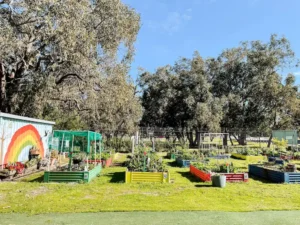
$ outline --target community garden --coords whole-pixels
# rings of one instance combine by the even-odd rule
[[[89,171],[95,169],[95,165],[101,166],[100,174],[87,182],[65,180],[64,182],[55,182],[45,183],[46,172],[37,173],[19,180],[18,182],[2,182],[0,186],[0,212],[8,213],[12,212],[33,214],[48,213],[92,212],[133,211],[192,211],[196,210],[215,211],[232,211],[236,212],[278,210],[300,210],[300,185],[294,184],[288,184],[287,180],[275,180],[265,172],[260,172],[265,176],[260,176],[252,167],[271,170],[277,173],[289,174],[299,174],[297,168],[300,164],[299,160],[288,160],[266,154],[262,149],[255,153],[264,156],[263,160],[254,158],[242,159],[230,156],[232,153],[219,153],[218,150],[212,151],[177,148],[171,148],[158,152],[149,147],[140,146],[135,150],[135,154],[127,153],[102,153],[100,164],[99,160],[100,154],[74,153],[70,168],[70,156],[66,161],[64,175],[71,178],[73,172],[85,171],[84,166],[90,165]],[[223,175],[226,180],[225,188],[220,188],[220,183],[214,181],[215,177],[222,177]],[[246,155],[255,150],[244,151],[240,153]],[[171,154],[176,154],[175,159],[170,158]],[[227,157],[215,157],[219,155]]]

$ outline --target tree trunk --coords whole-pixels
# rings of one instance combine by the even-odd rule
[[[238,141],[239,145],[247,145],[246,138],[246,134],[247,133],[243,132],[239,135],[239,137]]]
[[[227,138],[228,140],[228,136],[226,133],[223,137],[223,146],[227,147],[228,145],[228,141]]]
[[[267,147],[270,148],[272,139],[272,136],[273,138],[272,133],[269,138]]]
[[[189,142],[189,146],[192,147],[194,146],[193,137],[193,132],[189,131],[191,132],[187,132],[187,137]]]
[[[237,141],[239,145],[247,145],[246,138],[246,132],[244,131],[242,131],[241,134],[240,133],[238,137],[237,137],[233,134],[234,137]]]
[[[232,147],[234,145],[230,134],[229,133],[229,137]]]

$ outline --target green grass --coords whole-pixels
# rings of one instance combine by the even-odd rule
[[[26,179],[26,182],[4,182],[0,183],[0,212],[5,213],[25,213],[30,214],[53,213],[98,212],[123,211],[193,211],[197,210],[214,211],[231,211],[240,212],[264,210],[300,210],[300,185],[284,184],[274,184],[259,180],[250,179],[249,183],[228,183],[225,189],[213,188],[210,183],[201,183],[189,174],[189,168],[170,167],[171,177],[174,183],[166,184],[140,183],[134,184],[124,184],[124,171],[127,169],[123,167],[111,167],[113,168],[103,169],[102,174],[90,183],[86,184],[74,184],[40,183],[41,174]],[[234,160],[244,166],[246,162],[242,160]],[[121,155],[118,160],[124,160],[127,156]],[[171,160],[166,160],[171,165],[175,164]]]
[[[133,212],[121,213],[117,212],[109,213],[82,213],[60,214],[44,214],[32,216],[28,216],[23,214],[1,214],[0,224],[29,225],[33,224],[38,225],[48,225],[52,224],[59,225],[64,225],[68,224],[73,225],[77,224],[96,225],[105,225],[109,224],[118,225],[139,225],[143,224],[152,225],[174,225],[178,224],[191,225],[199,224],[212,225],[242,225],[246,224],[265,225],[295,225],[299,224],[300,211],[266,211],[264,212],[236,213],[237,212]]]

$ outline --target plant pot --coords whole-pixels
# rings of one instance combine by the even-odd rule
[[[212,181],[212,186],[217,187],[224,188],[226,185],[226,176],[224,175],[215,175],[211,177]]]

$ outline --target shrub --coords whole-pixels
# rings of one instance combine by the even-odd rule
[[[124,140],[119,138],[112,138],[108,139],[103,142],[104,144],[104,149],[112,149],[116,151],[117,152],[127,152],[127,153],[131,152],[132,146],[132,141],[129,139]]]
[[[149,152],[145,156],[143,151],[139,151],[131,157],[131,158],[127,163],[127,167],[129,171],[143,171],[144,169],[144,161],[145,163],[145,172],[162,172],[167,171],[166,168],[165,164],[163,163],[162,158],[157,156],[155,153]]]
[[[208,160],[207,162],[203,162],[193,163],[192,165],[196,167],[197,169],[210,173],[227,173],[227,165],[229,168],[229,172],[231,173],[235,173],[237,169],[234,167],[233,163],[220,163],[222,164],[214,163],[210,163]]]

